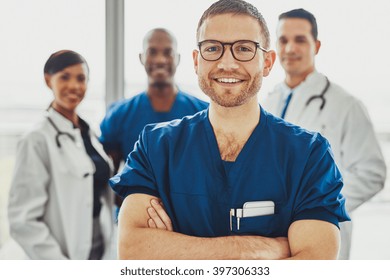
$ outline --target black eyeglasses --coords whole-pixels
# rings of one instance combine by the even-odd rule
[[[223,43],[219,41],[213,40],[206,40],[198,43],[198,45],[202,58],[207,61],[216,61],[220,59],[224,54],[226,45],[231,46],[230,51],[231,49],[232,56],[237,60],[242,62],[246,62],[252,60],[255,56],[258,48],[265,52],[269,51],[261,47],[259,43],[253,41],[247,40],[241,40],[229,43]]]

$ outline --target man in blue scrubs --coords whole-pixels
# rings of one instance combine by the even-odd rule
[[[115,172],[117,172],[122,161],[126,161],[128,154],[132,151],[142,129],[148,124],[162,122],[180,118],[193,114],[208,107],[208,103],[179,90],[175,84],[174,77],[180,58],[177,52],[177,43],[175,37],[166,29],[157,28],[150,31],[144,36],[143,47],[144,51],[140,56],[140,61],[144,65],[148,78],[148,86],[147,90],[129,99],[122,100],[115,103],[111,106],[101,124],[101,135],[100,140],[106,151],[113,159]],[[122,201],[120,197],[116,197],[116,203],[119,207]]]
[[[150,31],[146,34],[143,43],[144,52],[140,56],[140,61],[144,65],[148,78],[148,86],[147,90],[129,99],[122,100],[115,103],[111,106],[101,124],[101,135],[100,139],[105,149],[114,161],[115,171],[117,171],[121,162],[126,160],[128,154],[132,151],[140,133],[146,124],[156,123],[181,118],[187,115],[191,115],[208,107],[208,103],[179,90],[175,84],[174,77],[180,58],[177,52],[177,43],[175,37],[166,29],[158,28]]]
[[[119,258],[125,259],[336,259],[339,246],[339,223],[349,219],[344,208],[344,200],[339,193],[343,185],[341,176],[334,162],[328,142],[318,134],[309,132],[273,116],[262,109],[257,100],[263,77],[268,76],[275,60],[275,52],[269,49],[269,34],[265,21],[255,7],[241,0],[220,0],[207,9],[200,20],[197,31],[198,50],[193,51],[194,64],[201,88],[211,99],[210,108],[183,119],[145,127],[123,170],[110,181],[112,188],[125,198],[119,218]]]

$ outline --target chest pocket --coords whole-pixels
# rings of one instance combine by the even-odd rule
[[[267,237],[272,237],[287,236],[287,232],[283,228],[283,223],[281,219],[281,214],[273,214],[271,215],[260,216],[252,217],[248,217],[240,218],[239,224],[239,230],[238,227],[238,222],[237,217],[232,217],[232,230],[235,235],[257,235]]]

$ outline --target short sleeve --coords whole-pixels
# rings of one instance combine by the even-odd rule
[[[124,198],[129,195],[135,193],[143,193],[159,197],[154,175],[152,169],[148,156],[147,133],[145,128],[141,133],[138,140],[135,145],[134,150],[129,154],[124,167],[122,171],[110,179],[109,183],[113,190],[120,196]]]
[[[293,215],[293,221],[305,219],[314,219],[327,221],[336,225],[340,222],[351,220],[345,210],[345,199],[340,193],[343,186],[341,174],[336,165],[328,142],[318,134],[315,141],[314,139],[313,148],[309,156],[303,172],[300,189],[297,196],[296,205]]]
[[[120,151],[120,133],[119,129],[121,126],[120,117],[119,104],[113,104],[109,109],[106,114],[106,115],[100,125],[101,134],[99,140],[102,144],[105,150],[106,151],[110,151],[114,150],[116,151]]]

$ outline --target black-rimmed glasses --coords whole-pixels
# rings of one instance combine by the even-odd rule
[[[205,40],[198,43],[198,45],[202,58],[207,61],[215,61],[220,59],[224,54],[225,50],[225,46],[229,46],[233,57],[237,60],[242,62],[246,62],[252,60],[255,56],[258,48],[265,52],[269,51],[261,47],[259,43],[253,41],[247,40],[241,40],[233,42],[227,42],[223,43],[219,41],[213,40]]]

